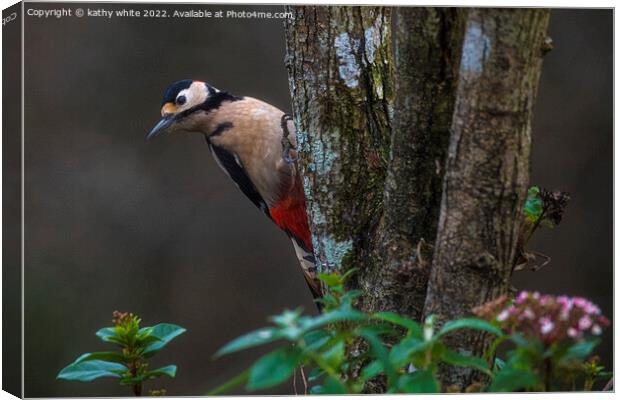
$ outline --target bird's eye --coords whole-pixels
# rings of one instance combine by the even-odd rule
[[[183,96],[179,96],[176,100],[176,103],[179,105],[184,105],[186,102],[186,97],[182,95]]]

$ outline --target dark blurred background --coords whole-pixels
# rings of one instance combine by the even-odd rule
[[[185,78],[201,79],[235,94],[257,97],[290,112],[282,20],[251,19],[25,18],[25,130],[26,134],[25,251],[25,395],[29,397],[60,396],[116,396],[129,394],[129,390],[104,379],[90,385],[54,379],[59,370],[84,352],[107,349],[93,334],[100,327],[110,325],[112,310],[132,311],[142,316],[145,325],[171,321],[189,330],[153,360],[153,365],[178,364],[178,377],[150,384],[148,388],[167,387],[169,395],[201,395],[242,370],[263,351],[250,351],[213,361],[211,355],[230,339],[266,324],[266,316],[299,306],[314,310],[289,240],[246,200],[213,161],[202,136],[196,134],[145,141],[145,135],[158,120],[161,96],[168,83]],[[584,295],[599,304],[606,315],[612,316],[613,273],[612,246],[612,48],[613,14],[611,10],[562,10],[552,11],[550,33],[556,48],[546,56],[535,116],[533,143],[532,183],[573,194],[563,223],[553,231],[540,231],[530,247],[552,257],[552,263],[540,271],[516,273],[514,286],[555,294]],[[88,4],[82,8],[124,9],[283,10],[279,7]],[[609,328],[599,351],[607,368],[612,368],[612,336]],[[25,8],[61,8],[60,4],[27,3]],[[273,393],[293,393],[288,384]]]

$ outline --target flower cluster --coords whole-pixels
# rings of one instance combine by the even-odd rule
[[[603,327],[609,325],[609,320],[602,315],[600,308],[583,297],[575,297],[542,295],[537,292],[530,292],[522,291],[512,303],[505,295],[499,298],[475,309],[474,313],[480,317],[489,320],[496,320],[503,329],[508,332],[518,332],[527,337],[534,337],[540,339],[546,345],[567,339],[578,340],[589,334],[600,335]]]
[[[140,324],[140,319],[132,313],[116,311],[114,311],[112,315],[113,315],[112,323],[116,326],[128,326],[132,324]]]

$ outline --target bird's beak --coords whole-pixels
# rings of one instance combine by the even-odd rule
[[[171,103],[167,103],[163,105],[161,110],[162,118],[150,132],[147,136],[147,140],[150,140],[161,134],[165,133],[168,128],[173,124],[174,120],[174,116],[177,110],[175,105]]]
[[[162,118],[149,133],[147,136],[147,140],[150,140],[161,134],[165,133],[168,128],[173,124],[174,120],[173,115],[167,115]]]

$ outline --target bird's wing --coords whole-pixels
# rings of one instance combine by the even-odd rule
[[[317,278],[315,263],[315,259],[312,252],[312,245],[305,206],[305,201],[300,183],[297,181],[291,195],[287,196],[275,206],[270,208],[261,196],[246,173],[239,159],[232,153],[220,147],[209,142],[209,147],[217,163],[230,177],[242,192],[278,226],[291,238],[306,281],[314,298],[321,297],[320,283]]]
[[[214,158],[218,164],[229,176],[243,193],[262,211],[270,218],[269,207],[247,175],[240,161],[236,155],[222,148],[207,141]]]

